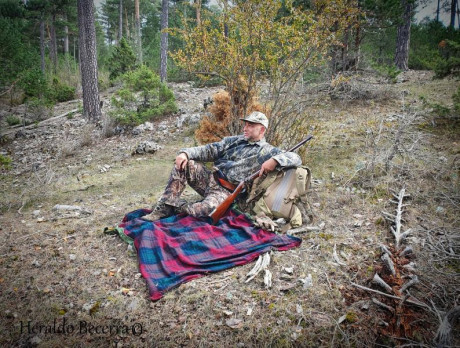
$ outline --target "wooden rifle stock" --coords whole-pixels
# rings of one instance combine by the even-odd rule
[[[259,174],[260,169],[250,176],[239,183],[230,196],[229,196],[217,207],[213,210],[209,216],[213,219],[213,224],[216,224],[219,220],[226,212],[230,207],[244,187],[246,182],[250,182],[256,178]],[[308,141],[314,137],[310,135],[299,143],[286,152],[292,152],[304,144]]]

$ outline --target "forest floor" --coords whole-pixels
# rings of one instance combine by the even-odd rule
[[[311,226],[321,226],[317,231],[300,233],[301,247],[283,252],[273,252],[269,268],[273,275],[273,287],[266,289],[261,276],[246,284],[245,278],[253,263],[190,281],[169,292],[157,302],[150,301],[146,285],[140,274],[136,257],[119,237],[103,234],[104,227],[117,225],[126,213],[138,208],[150,208],[164,187],[178,148],[196,145],[190,120],[194,114],[204,114],[203,100],[213,95],[219,88],[196,88],[187,83],[171,84],[181,111],[180,115],[156,121],[153,128],[134,135],[131,131],[105,138],[99,129],[87,124],[78,111],[45,124],[25,129],[1,127],[5,135],[0,152],[12,159],[11,167],[2,169],[0,179],[0,346],[81,347],[113,346],[186,347],[396,346],[431,346],[445,338],[436,335],[443,319],[450,320],[453,329],[440,332],[451,336],[451,345],[460,346],[459,304],[460,300],[460,127],[458,117],[449,116],[446,108],[452,109],[452,96],[460,82],[449,78],[434,81],[430,72],[409,71],[395,84],[381,80],[353,85],[337,99],[310,91],[310,103],[304,114],[315,138],[308,145],[304,163],[312,169],[313,179],[309,200],[315,216]],[[402,188],[408,195],[402,215],[402,231],[411,230],[399,249],[412,246],[412,253],[401,255],[384,212],[395,214],[394,193],[398,194]],[[386,291],[371,282],[376,272],[391,285],[393,298],[366,289]],[[133,155],[133,150],[144,141],[154,141],[162,147],[154,153]],[[396,275],[390,276],[381,259],[385,245],[396,267]],[[78,101],[55,106],[54,117],[76,108]],[[105,325],[129,328],[119,333],[95,331]],[[416,277],[419,282],[402,292],[401,286]],[[56,205],[80,206],[81,210],[54,209]],[[354,92],[373,90],[377,85],[379,92],[373,95]],[[15,110],[4,107],[1,121]],[[305,286],[300,280],[311,275],[311,286]]]

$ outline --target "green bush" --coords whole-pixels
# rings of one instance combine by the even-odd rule
[[[6,117],[6,121],[9,126],[12,126],[17,125],[21,123],[21,121],[18,117],[13,115],[10,115]]]
[[[397,76],[402,72],[395,66],[393,65],[386,65],[382,64],[372,63],[371,65],[374,70],[380,75],[388,79],[395,84]]]
[[[119,123],[134,126],[161,116],[178,111],[175,102],[175,98],[172,91],[164,84],[160,82],[160,78],[152,70],[145,66],[142,66],[133,71],[125,73],[121,78],[124,87],[117,91],[112,98],[112,104],[117,108],[109,114]]]
[[[118,46],[114,50],[111,57],[109,59],[109,63],[108,67],[110,72],[110,79],[113,80],[125,73],[134,70],[136,67],[136,57],[132,49],[125,38],[122,38]]]
[[[44,74],[38,69],[29,69],[22,73],[19,79],[18,83],[19,87],[23,90],[27,98],[30,97],[42,97],[48,93],[49,93],[48,88],[48,83]]]
[[[409,57],[409,61],[408,65],[410,69],[417,70],[434,70],[437,65],[442,59],[441,55],[437,49],[430,49],[427,45],[425,49],[421,49],[410,53]]]
[[[453,105],[454,109],[457,114],[460,114],[460,88],[459,86],[456,92],[457,93],[454,93],[452,97],[453,101]]]
[[[440,78],[442,78],[448,75],[452,74],[458,76],[460,75],[460,58],[456,57],[450,57],[446,60],[440,60],[436,66],[434,68],[435,73],[435,77]]]
[[[10,169],[12,161],[10,157],[0,154],[0,168]]]
[[[48,118],[52,116],[54,103],[50,100],[46,98],[37,98],[29,98],[26,104],[27,110],[27,114],[33,116],[31,121],[37,122]]]
[[[48,91],[48,93],[46,97],[50,100],[57,102],[63,102],[67,101],[72,100],[75,98],[75,88],[68,85],[62,83],[55,77],[53,80],[52,86]]]

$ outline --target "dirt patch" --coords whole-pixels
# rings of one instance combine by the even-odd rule
[[[192,131],[183,115],[203,114],[202,101],[219,89],[194,89],[188,84],[173,85],[182,113],[173,117],[155,122],[153,129],[134,134],[128,132],[109,138],[103,138],[77,114],[59,119],[47,127],[29,130],[2,147],[2,152],[13,158],[12,169],[1,172],[2,193],[0,223],[0,319],[3,327],[0,339],[1,346],[217,346],[360,346],[416,344],[432,345],[442,316],[455,306],[459,293],[459,189],[458,132],[445,136],[440,126],[430,123],[432,116],[419,97],[436,98],[437,91],[457,88],[459,82],[448,80],[432,80],[424,73],[410,72],[404,82],[382,87],[394,90],[395,99],[351,105],[319,96],[305,112],[315,138],[302,153],[304,163],[312,169],[314,179],[309,198],[315,215],[314,226],[324,226],[316,231],[303,233],[301,247],[290,251],[273,253],[270,268],[273,275],[273,288],[265,289],[262,277],[245,284],[245,276],[253,265],[247,265],[191,281],[168,293],[159,302],[151,302],[132,250],[117,237],[103,234],[103,228],[119,223],[126,212],[151,205],[163,189],[177,148],[196,145]],[[395,330],[397,317],[372,301],[372,296],[390,306],[392,301],[355,287],[351,283],[379,290],[371,281],[382,268],[380,244],[392,247],[395,241],[382,211],[391,212],[394,206],[390,201],[403,186],[412,197],[405,209],[403,227],[412,231],[405,243],[414,249],[415,273],[421,281],[408,291],[431,309],[401,306],[404,332]],[[133,156],[132,151],[140,141],[156,141],[162,148],[154,153]],[[81,210],[63,212],[52,208],[57,204],[79,206]],[[459,344],[458,330],[453,330],[453,344]],[[311,286],[305,286],[299,279],[311,278]]]

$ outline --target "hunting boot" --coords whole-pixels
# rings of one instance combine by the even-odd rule
[[[150,221],[154,221],[174,215],[175,211],[174,212],[174,207],[167,204],[166,205],[164,201],[159,201],[153,208],[151,213],[143,217],[145,219]]]

